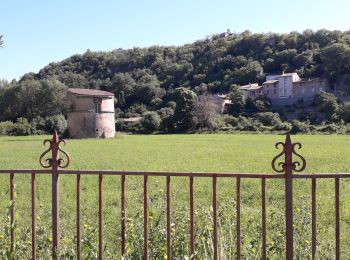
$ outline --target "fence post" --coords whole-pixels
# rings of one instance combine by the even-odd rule
[[[297,146],[299,150],[302,147],[300,143],[292,143],[291,141],[290,134],[289,131],[286,135],[285,143],[279,142],[274,146],[278,149],[279,145],[283,147],[283,149],[277,156],[273,158],[272,162],[272,166],[273,170],[279,173],[285,173],[285,209],[286,239],[286,260],[293,260],[293,174],[292,176],[293,171],[300,172],[304,170],[306,166],[306,161],[302,156],[295,152],[295,147]],[[284,162],[277,163],[277,159],[284,155]],[[299,157],[301,161],[293,161],[293,154]]]
[[[68,153],[61,149],[60,144],[62,142],[66,144],[65,140],[59,140],[58,135],[55,129],[52,140],[45,140],[43,144],[50,143],[48,148],[40,157],[39,162],[43,168],[51,168],[52,180],[52,259],[58,259],[59,251],[60,236],[60,232],[59,205],[59,169],[68,167],[70,161],[70,157]],[[61,165],[65,160],[59,156],[59,152],[62,152],[66,157],[66,161],[64,165]],[[45,159],[44,161],[44,156],[50,152],[51,150],[51,158]],[[45,165],[45,161],[47,162]]]

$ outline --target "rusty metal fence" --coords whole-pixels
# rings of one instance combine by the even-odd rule
[[[10,174],[10,200],[14,202],[14,175],[31,174],[31,196],[32,252],[32,259],[36,259],[36,174],[52,174],[52,258],[57,260],[60,247],[59,190],[59,176],[63,174],[76,176],[76,258],[81,260],[81,247],[80,198],[81,188],[80,183],[81,175],[98,175],[98,237],[99,259],[103,259],[103,176],[108,175],[118,175],[121,179],[121,228],[120,232],[121,242],[121,254],[125,256],[126,250],[126,182],[128,176],[143,176],[143,235],[144,239],[143,252],[144,260],[149,258],[148,247],[153,246],[148,243],[149,230],[148,179],[152,176],[165,176],[166,196],[166,237],[167,259],[172,259],[172,247],[171,220],[172,216],[171,199],[171,179],[178,177],[188,177],[189,185],[189,229],[191,258],[195,258],[196,229],[194,188],[194,178],[208,178],[212,179],[213,239],[213,258],[218,260],[218,218],[217,195],[217,179],[236,178],[236,245],[237,259],[241,259],[241,192],[241,179],[249,178],[254,179],[261,179],[261,238],[262,242],[261,251],[262,259],[266,259],[266,179],[285,179],[285,223],[286,259],[293,259],[293,179],[311,179],[312,243],[312,259],[316,258],[316,181],[320,178],[334,179],[335,191],[335,258],[340,260],[340,215],[339,198],[340,194],[339,182],[340,178],[350,178],[350,173],[328,174],[300,174],[306,168],[306,160],[294,150],[301,149],[301,143],[292,143],[289,133],[287,133],[285,142],[276,143],[276,149],[282,148],[281,152],[272,160],[272,168],[278,174],[239,173],[171,172],[150,172],[122,171],[66,170],[71,160],[70,155],[60,147],[61,143],[65,144],[64,140],[59,139],[56,131],[52,140],[45,140],[44,145],[48,144],[48,148],[40,157],[40,165],[46,169],[34,170],[0,170],[0,174]],[[15,231],[13,227],[15,219],[15,208],[12,206],[10,214],[10,244],[13,249],[15,241]],[[51,158],[44,158],[51,153]],[[65,158],[61,158],[60,154],[64,154]],[[294,161],[294,157],[299,158]]]

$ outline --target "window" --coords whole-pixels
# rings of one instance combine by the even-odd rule
[[[284,94],[288,93],[287,92],[286,88],[285,90],[284,88]]]
[[[274,90],[274,94],[278,93],[277,92],[275,88]]]
[[[93,98],[94,109],[95,113],[100,113],[101,111],[101,102],[102,102],[101,98]]]
[[[312,91],[313,92],[315,92],[315,88],[313,86]]]
[[[269,90],[267,90],[267,95],[269,95]]]

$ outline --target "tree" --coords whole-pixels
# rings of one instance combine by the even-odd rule
[[[187,130],[193,127],[194,125],[194,109],[197,102],[197,96],[194,92],[189,89],[184,87],[179,87],[181,88],[176,88],[174,92],[175,102],[176,100],[176,106],[174,111],[173,120],[174,125],[176,130]]]
[[[26,80],[22,81],[16,86],[15,103],[18,110],[18,114],[31,120],[38,116],[47,117],[45,116],[50,116],[64,112],[65,106],[65,94],[66,86],[62,83],[56,80]]]
[[[2,47],[3,43],[3,38],[2,40],[3,35],[0,35],[0,47]]]
[[[271,106],[271,102],[267,96],[263,95],[259,95],[259,96],[255,98],[255,99],[251,101],[251,111],[254,112],[263,112],[267,111],[270,107]],[[247,103],[247,110],[248,108],[248,101]]]
[[[339,106],[337,101],[337,97],[334,94],[325,92],[321,92],[317,94],[316,94],[314,98],[314,101],[316,105],[320,108],[320,111],[325,113],[329,119],[330,119],[332,115],[336,112]]]
[[[321,54],[321,60],[324,66],[325,74],[328,78],[334,82],[342,74],[350,73],[350,48],[348,45],[340,43],[335,43],[322,49]]]
[[[346,123],[350,123],[350,104],[348,103],[345,104],[340,106],[339,107],[339,108],[337,112],[338,117],[339,119],[344,121]]]
[[[199,96],[198,102],[196,103],[195,108],[195,121],[199,128],[215,129],[215,121],[218,117],[218,115],[220,107],[212,101],[210,96],[206,95],[201,95],[203,96]]]
[[[238,114],[242,112],[245,106],[245,99],[244,95],[242,91],[238,85],[232,85],[231,87],[231,91],[228,96],[231,102],[231,103],[229,106],[229,113],[232,114]]]

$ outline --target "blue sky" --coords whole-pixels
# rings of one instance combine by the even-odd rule
[[[86,0],[62,0],[58,1],[38,0],[1,0],[0,19],[0,34],[4,35],[4,45],[0,50],[0,79],[9,79],[18,78],[26,72],[36,72],[51,62],[59,61],[77,53],[82,54],[88,49],[95,51],[106,51],[121,48],[144,47],[154,45],[180,45],[204,38],[208,35],[223,32],[227,29],[237,32],[241,32],[248,29],[253,32],[279,32],[302,31],[306,29],[327,29],[350,30],[350,1],[346,0],[295,0],[291,1],[273,0],[211,0],[137,0],[102,0],[98,1]]]

